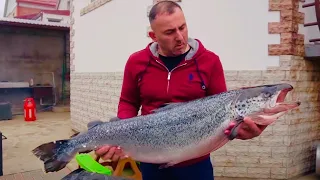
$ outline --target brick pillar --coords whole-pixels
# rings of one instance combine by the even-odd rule
[[[70,48],[69,46],[70,54],[70,116],[72,127],[72,129],[75,129],[74,126],[79,126],[77,122],[76,114],[77,112],[76,102],[77,88],[75,81],[77,76],[75,74],[75,51],[74,53],[75,41],[74,37],[75,35],[75,17],[74,19],[75,13],[74,0],[71,0],[70,3],[70,33],[69,37],[70,41]]]
[[[251,140],[234,140],[212,154],[212,161],[214,166],[215,176],[266,179],[289,179],[296,176],[299,176],[309,171],[313,171],[315,167],[315,147],[313,143],[319,139],[320,115],[319,108],[320,95],[319,97],[320,81],[320,62],[310,61],[304,59],[304,35],[298,33],[299,25],[304,23],[304,14],[298,11],[299,7],[299,0],[269,0],[269,11],[280,11],[280,22],[269,22],[269,34],[280,34],[281,39],[280,44],[272,44],[268,45],[269,55],[280,56],[279,67],[269,67],[264,71],[225,71],[228,89],[232,89],[245,86],[252,86],[264,84],[286,82],[292,84],[295,89],[287,96],[287,101],[300,99],[302,103],[299,108],[290,112],[271,125],[258,137]]]
[[[269,34],[280,34],[281,40],[280,44],[273,44],[269,45],[269,55],[287,55],[304,56],[304,35],[298,33],[298,25],[304,23],[304,14],[298,11],[299,7],[299,0],[269,0],[269,11],[280,11],[280,22],[269,22]]]
[[[71,5],[70,14],[70,38],[69,36],[70,42],[70,71],[71,75],[73,73],[75,69],[74,60],[75,60],[74,45],[75,44],[74,39],[75,31],[74,26],[75,22],[74,13],[75,13],[74,10],[74,0],[71,0],[70,5]]]
[[[282,133],[285,146],[277,151],[281,151],[284,157],[284,169],[279,169],[274,171],[274,177],[279,178],[289,178],[300,175],[306,172],[314,170],[315,162],[315,147],[312,143],[318,139],[319,127],[319,94],[320,82],[319,63],[312,62],[304,59],[304,35],[298,33],[298,29],[299,24],[304,24],[304,14],[298,11],[299,7],[299,0],[269,0],[270,4],[269,9],[271,11],[280,11],[280,22],[269,23],[269,33],[279,33],[281,37],[281,41],[279,45],[269,45],[269,55],[280,55],[280,67],[272,69],[278,72],[285,72],[285,77],[284,81],[291,83],[295,88],[291,96],[293,98],[299,98],[302,102],[301,107],[285,116],[279,124],[277,128],[282,130],[277,133]]]

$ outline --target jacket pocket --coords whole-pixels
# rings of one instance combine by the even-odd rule
[[[197,72],[193,72],[189,74],[188,75],[188,76],[183,78],[180,82],[177,89],[179,91],[176,93],[180,93],[179,92],[184,94],[184,96],[191,100],[191,99],[195,99],[203,97],[206,95],[206,90],[202,88],[202,82]],[[205,76],[202,75],[202,79],[206,85]]]

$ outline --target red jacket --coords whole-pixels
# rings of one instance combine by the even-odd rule
[[[141,114],[144,115],[151,113],[152,110],[156,109],[165,103],[189,101],[209,95],[220,93],[226,91],[227,89],[222,65],[218,56],[205,48],[199,40],[190,38],[188,42],[191,47],[191,49],[184,61],[170,72],[166,68],[158,57],[157,50],[157,43],[154,42],[149,44],[146,48],[131,55],[128,60],[125,67],[122,87],[118,109],[118,118],[123,119],[137,116],[141,105]],[[209,154],[203,157],[183,162],[177,165],[185,165],[197,162],[209,156]]]

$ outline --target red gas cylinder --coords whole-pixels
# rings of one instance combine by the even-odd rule
[[[36,119],[36,106],[35,102],[33,98],[26,98],[24,101],[24,117],[25,121],[35,121]]]

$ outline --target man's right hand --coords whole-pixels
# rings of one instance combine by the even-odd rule
[[[100,156],[100,158],[104,160],[108,160],[117,161],[126,157],[122,150],[116,146],[112,146],[106,145],[107,146],[103,146],[95,150],[95,154],[98,156]]]

